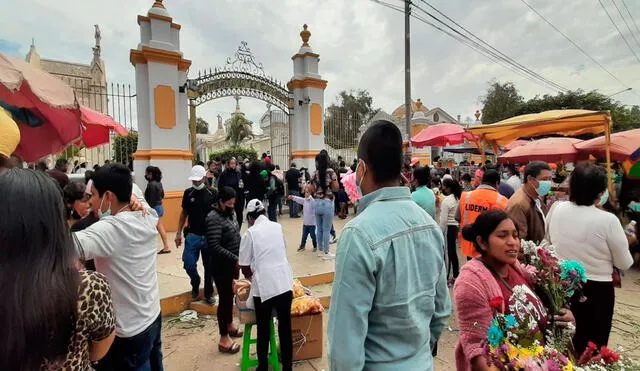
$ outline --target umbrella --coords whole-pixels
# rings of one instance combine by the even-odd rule
[[[465,139],[470,140],[474,140],[474,135],[467,133],[463,127],[457,124],[447,123],[443,123],[441,124],[431,125],[419,132],[418,134],[411,138],[412,145],[418,148],[429,146],[442,147],[464,143]]]
[[[116,134],[123,135],[127,135],[128,131],[111,117],[93,110],[87,107],[81,106],[81,121],[85,128],[82,134],[82,143],[85,147],[90,148],[100,145],[105,144],[109,142],[109,132],[113,130]]]
[[[8,112],[1,108],[0,109],[0,156],[8,158],[13,154],[20,141],[20,134],[19,129],[17,125]]]
[[[513,149],[502,156],[498,161],[513,163],[527,163],[531,161],[536,161],[571,162],[575,161],[578,152],[574,145],[582,141],[578,139],[565,137],[553,137],[532,141],[525,145]]]
[[[0,53],[0,104],[8,111],[19,125],[21,140],[15,152],[19,156],[27,161],[35,161],[49,154],[62,151],[66,146],[80,138],[81,134],[80,114],[79,107],[72,88],[56,77],[29,64],[17,58],[10,57]]]
[[[515,140],[515,141],[505,146],[504,146],[503,150],[506,152],[518,147],[528,144],[531,141],[525,140]]]
[[[640,146],[638,149],[631,154],[631,156],[630,156],[632,161],[639,161],[640,159]]]
[[[610,134],[610,147],[611,159],[617,161],[622,161],[626,160],[638,149],[638,145],[640,142],[640,129],[634,129],[621,132]],[[593,155],[597,157],[605,157],[605,137],[601,136],[590,140],[584,141],[576,146],[579,152],[581,158],[585,158],[589,155]]]

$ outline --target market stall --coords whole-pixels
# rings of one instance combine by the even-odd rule
[[[611,170],[611,157],[609,147],[612,120],[609,111],[571,110],[555,110],[518,116],[506,119],[494,124],[477,126],[466,130],[479,138],[479,147],[484,151],[487,145],[497,153],[498,145],[507,145],[519,139],[552,135],[575,136],[585,134],[604,134],[605,155],[607,160],[607,167]],[[609,185],[612,189],[612,178],[609,174]]]

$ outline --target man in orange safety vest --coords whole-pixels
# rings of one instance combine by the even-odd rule
[[[481,185],[477,189],[467,192],[463,192],[460,198],[458,211],[456,213],[456,219],[460,224],[460,232],[467,225],[474,223],[476,219],[482,212],[494,209],[506,210],[508,199],[498,193],[497,189],[500,183],[500,175],[495,169],[490,169],[484,172]],[[459,239],[462,252],[468,259],[479,256],[472,242],[464,240],[459,234]]]

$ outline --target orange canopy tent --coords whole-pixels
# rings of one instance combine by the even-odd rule
[[[495,150],[500,145],[507,145],[518,139],[548,135],[576,136],[583,134],[605,134],[605,152],[608,170],[611,168],[611,159],[609,147],[610,142],[611,118],[609,111],[594,111],[570,109],[568,110],[552,110],[534,114],[530,114],[513,117],[490,125],[483,125],[467,129],[472,134],[479,137],[481,141],[490,144]],[[609,182],[611,187],[612,179],[610,175]]]

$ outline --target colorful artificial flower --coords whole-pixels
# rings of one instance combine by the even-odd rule
[[[504,300],[503,298],[498,296],[491,299],[490,298],[489,304],[491,308],[500,313],[504,312],[503,311],[504,305]]]
[[[504,335],[502,331],[498,326],[493,325],[489,327],[488,332],[488,339],[489,343],[493,348],[498,347],[504,338]]]

